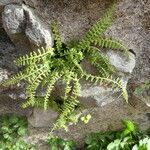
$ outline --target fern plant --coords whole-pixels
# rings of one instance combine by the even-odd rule
[[[7,86],[18,83],[18,82],[23,80],[26,81],[26,87],[27,101],[23,105],[24,109],[29,106],[35,107],[39,106],[47,110],[49,106],[50,101],[54,102],[51,98],[51,94],[54,86],[57,81],[61,81],[65,85],[64,94],[62,97],[63,104],[59,107],[60,114],[58,119],[53,129],[59,128],[66,127],[66,123],[71,120],[73,112],[79,104],[78,97],[80,94],[81,89],[80,80],[82,78],[97,84],[100,86],[103,85],[107,86],[112,87],[112,90],[116,90],[121,91],[123,96],[126,101],[128,100],[128,95],[125,87],[122,82],[119,78],[115,79],[112,76],[114,70],[108,59],[101,51],[96,48],[98,46],[104,48],[117,49],[128,53],[128,49],[116,40],[105,38],[104,39],[103,34],[111,24],[113,19],[112,15],[115,9],[114,4],[106,13],[103,18],[98,21],[87,33],[79,42],[72,46],[67,46],[62,43],[56,23],[53,23],[51,28],[54,36],[54,48],[41,48],[36,51],[34,51],[27,55],[21,57],[14,61],[18,67],[23,66],[23,70],[18,73],[8,80],[3,83],[3,86]],[[85,70],[80,65],[83,59],[87,59],[92,65],[96,67],[99,72],[98,76],[90,74]],[[41,85],[46,87],[45,95],[42,100],[39,101],[36,97],[36,89]]]

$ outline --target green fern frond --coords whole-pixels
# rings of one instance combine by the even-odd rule
[[[14,62],[17,66],[21,66],[30,65],[33,63],[39,63],[42,59],[44,57],[48,55],[48,56],[52,56],[54,54],[53,51],[55,49],[51,48],[40,48],[42,49],[38,49],[36,53],[35,51],[32,52],[28,55],[23,56],[19,58],[15,61]]]
[[[53,33],[54,39],[56,43],[54,44],[56,44],[56,48],[58,52],[61,50],[62,46],[61,38],[58,30],[57,25],[54,21],[51,25],[51,28]]]
[[[35,104],[35,96],[36,90],[44,78],[48,75],[49,69],[50,68],[43,68],[46,66],[42,66],[42,67],[39,68],[41,69],[38,68],[35,73],[35,76],[32,76],[32,78],[27,77],[29,78],[27,78],[30,83],[26,89],[26,93],[28,98],[28,101],[27,102],[23,104],[24,109],[25,108],[31,105],[32,106],[36,105]]]
[[[40,83],[40,80],[37,81],[31,85],[31,84],[26,88],[26,92],[28,99],[22,106],[24,108],[28,108],[26,107],[30,106],[34,107],[35,103],[35,96],[36,90]]]
[[[109,9],[108,10],[102,18],[96,23],[91,28],[87,33],[83,39],[79,42],[78,48],[80,49],[84,49],[92,43],[90,42],[94,42],[92,41],[100,37],[108,28],[111,24],[112,23],[112,19],[113,19],[112,15],[115,10],[115,5],[114,5]]]
[[[62,79],[64,84],[65,84],[64,96],[62,98],[64,102],[67,101],[67,100],[72,89],[71,83],[72,79],[72,72],[65,72],[63,79]]]
[[[97,68],[99,72],[102,76],[106,76],[111,74],[115,71],[114,70],[108,59],[105,55],[100,52],[102,51],[98,51],[100,50],[94,47],[90,47],[86,49],[86,53],[88,61]]]
[[[17,82],[23,79],[24,79],[24,75],[21,71],[15,75],[10,79],[3,82],[2,85],[6,87],[10,85],[16,84]]]
[[[60,107],[58,103],[56,103],[54,98],[50,97],[49,96],[49,100],[47,106],[47,107],[53,109],[55,111],[59,112],[60,111]],[[35,102],[34,107],[43,109],[44,103],[44,97],[40,96],[39,96],[35,98]]]
[[[119,91],[117,90],[121,91],[124,98],[128,103],[128,96],[127,91],[123,84],[123,83],[119,78],[115,79],[111,76],[105,77],[100,77],[89,74],[88,75],[85,71],[82,75],[81,73],[81,77],[84,77],[85,79],[95,83],[96,84],[102,85],[109,86],[114,90]]]
[[[44,99],[44,110],[47,110],[48,108],[48,106],[49,98],[54,87],[56,81],[60,78],[58,72],[53,72],[55,73],[52,73],[48,82],[49,82],[49,83],[47,87],[46,93]]]
[[[3,84],[3,86],[7,86],[15,84],[20,81],[22,80],[26,80],[30,82],[31,84],[34,78],[34,75],[36,78],[39,73],[40,73],[44,76],[46,76],[48,74],[49,68],[44,69],[45,67],[45,65],[38,68],[37,67],[35,64],[35,69],[32,65],[31,67],[24,69],[26,70],[21,71],[8,80],[6,80]]]
[[[81,89],[80,90],[81,86],[80,88],[79,78],[78,80],[77,75],[75,75],[73,81],[72,91],[70,96],[67,96],[69,97],[65,100],[61,110],[61,113],[53,129],[52,130],[58,129],[61,128],[65,128],[66,130],[66,123],[67,123],[69,118],[68,118],[72,113],[75,109],[75,106],[77,106],[79,102],[77,99],[78,95],[79,96]]]
[[[93,44],[97,46],[99,46],[103,48],[116,49],[118,49],[124,52],[128,55],[128,51],[129,52],[127,47],[126,47],[117,40],[113,39],[103,38],[98,38],[94,40],[93,39]]]

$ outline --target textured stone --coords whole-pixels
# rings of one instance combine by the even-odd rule
[[[2,13],[4,9],[5,6],[9,4],[16,4],[17,2],[17,4],[21,3],[22,0],[0,0],[0,29],[2,26]]]
[[[25,5],[23,5],[23,8],[25,12],[27,20],[26,21],[26,25],[25,34],[26,34],[28,38],[32,45],[33,44],[34,44],[39,47],[51,47],[53,46],[53,42],[52,35],[50,30],[51,29],[46,26],[48,25],[45,25],[31,9]]]
[[[28,122],[34,127],[52,127],[53,123],[56,119],[58,115],[58,113],[50,109],[46,111],[39,109],[35,108],[33,111],[32,117],[31,115],[28,119]]]
[[[1,84],[4,80],[8,79],[8,71],[5,69],[0,68],[0,82]]]
[[[25,18],[24,11],[22,7],[17,5],[9,5],[5,6],[5,7],[3,15],[3,25],[5,29],[6,30],[8,35],[13,34],[15,34],[23,32],[23,31],[25,27]]]
[[[24,33],[25,27],[25,17],[23,8],[20,6],[15,4],[11,4],[6,6],[5,5],[4,12],[2,14],[2,18],[3,26],[4,28],[11,40],[15,45],[15,46],[23,52],[28,51],[31,49],[31,46],[29,41]]]
[[[120,91],[112,91],[112,89],[110,88],[105,87],[97,85],[94,85],[89,82],[84,82],[86,81],[82,82],[82,89],[80,99],[81,103],[83,103],[85,107],[98,106],[103,106],[114,101],[118,99],[122,99],[122,96],[120,95]],[[114,78],[118,77],[117,76],[122,80],[124,88],[125,87],[126,87],[128,81],[133,70],[135,66],[135,55],[129,52],[129,58],[122,54],[124,53],[108,50],[106,53],[107,56],[112,65],[114,66],[117,73]],[[86,63],[82,65],[87,70],[92,72],[92,66],[88,66],[87,67],[87,63]],[[88,67],[88,69],[86,68]]]
[[[31,115],[32,114],[32,110],[31,108],[23,109],[21,106],[24,101],[25,100],[19,99],[16,100],[12,99],[4,94],[0,94],[0,115],[5,114],[10,114],[12,113],[20,115],[27,116],[27,117]]]
[[[19,0],[1,0],[0,2],[0,6],[4,6],[10,4],[11,2],[11,4],[15,3],[19,3],[21,1]]]
[[[28,8],[27,6],[23,5],[10,4],[10,5],[5,6],[3,14],[2,13],[3,26],[13,43],[17,46],[17,48],[22,50],[23,51],[35,50],[39,47],[51,47],[53,44],[53,40],[50,28],[49,29],[45,23],[40,20],[38,16],[36,16],[32,9]]]
[[[130,55],[128,59],[126,55],[125,57],[125,54],[122,53],[118,51],[118,52],[110,50],[108,50],[107,53],[107,55],[111,64],[114,66],[117,71],[128,74],[131,74],[135,66],[135,55],[130,52],[129,53],[129,54]]]
[[[140,128],[144,130],[149,128],[150,121],[149,114],[150,116],[149,108],[145,109],[141,103],[139,111],[137,108],[133,107],[126,103],[122,101],[116,101],[101,108],[97,107],[85,110],[83,114],[88,114],[90,113],[92,117],[88,124],[84,124],[84,123],[80,121],[75,125],[71,125],[69,128],[69,132],[63,132],[62,130],[58,131],[55,132],[55,135],[59,136],[65,139],[72,139],[76,141],[78,146],[80,150],[82,145],[83,147],[83,139],[88,133],[95,132],[111,130],[117,130],[122,128],[123,127],[121,121],[124,119],[129,119],[133,121]],[[38,141],[45,139],[49,132],[49,128],[43,128],[43,130],[38,128],[35,128],[31,126],[29,126],[29,131],[30,135],[29,138],[31,143],[39,143]]]
[[[9,4],[18,3],[21,1],[19,0],[1,0],[0,3],[0,13],[2,13],[4,7]]]
[[[15,59],[18,54],[14,45],[11,41],[6,32],[3,28],[0,28],[0,66],[1,68],[5,68],[9,70],[14,68],[15,70],[15,67],[13,63],[12,63],[14,59]]]

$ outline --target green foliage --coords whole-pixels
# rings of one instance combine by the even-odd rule
[[[27,143],[20,138],[25,135],[27,131],[27,121],[26,119],[22,117],[18,117],[14,115],[8,115],[6,116],[0,116],[0,150],[35,150],[35,148]]]
[[[134,94],[136,95],[140,95],[144,93],[144,91],[149,90],[150,90],[150,80],[148,80],[146,81],[135,89]]]
[[[75,142],[71,140],[64,140],[60,138],[56,137],[55,137],[48,139],[46,143],[48,144],[46,145],[49,145],[51,149],[52,150],[75,150],[75,146],[76,146]]]
[[[90,150],[127,150],[150,150],[150,137],[149,135],[138,130],[132,122],[128,120],[124,120],[123,123],[125,127],[125,129],[121,131],[112,131],[106,132],[92,133],[86,137],[85,142],[85,149]]]
[[[91,115],[89,113],[88,115],[81,117],[81,121],[83,121],[86,125],[88,123],[91,118]]]
[[[97,45],[104,48],[118,49],[127,53],[128,49],[119,42],[115,40],[111,39],[103,38],[103,34],[111,24],[113,19],[112,15],[115,9],[114,4],[106,13],[87,33],[81,40],[71,47],[67,46],[61,42],[61,39],[55,23],[51,25],[54,36],[54,48],[41,48],[27,55],[21,57],[16,60],[15,64],[20,67],[23,66],[23,70],[21,71],[10,79],[3,83],[3,86],[8,86],[17,83],[22,80],[26,81],[26,92],[28,99],[23,105],[24,109],[29,106],[36,107],[41,107],[45,110],[47,110],[51,102],[55,105],[56,104],[51,97],[51,93],[54,87],[56,82],[62,82],[65,86],[64,92],[64,96],[62,96],[62,104],[58,110],[60,113],[59,117],[53,129],[64,127],[67,131],[66,124],[71,120],[76,122],[76,119],[71,119],[73,113],[79,104],[78,97],[80,94],[81,85],[79,84],[81,78],[85,78],[86,80],[90,81],[99,85],[103,85],[111,87],[113,91],[114,90],[122,92],[123,97],[127,102],[128,98],[128,94],[122,82],[119,78],[115,79],[111,76],[114,70],[110,63],[108,59],[100,50],[96,48]],[[100,74],[97,76],[90,74],[85,70],[80,65],[83,59],[87,59],[90,63],[96,67]],[[36,92],[37,88],[42,85],[46,88],[45,95],[41,101],[36,98]]]

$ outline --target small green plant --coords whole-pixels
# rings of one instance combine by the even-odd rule
[[[86,125],[88,123],[91,118],[91,115],[89,113],[88,115],[81,117],[81,121],[83,121]]]
[[[125,129],[121,131],[112,131],[106,132],[92,133],[86,137],[85,142],[85,149],[88,150],[150,150],[150,135],[143,132],[139,131],[131,121],[127,120],[126,119],[123,123],[125,127]]]
[[[49,145],[51,149],[52,150],[75,150],[76,145],[74,141],[70,140],[65,140],[57,137],[53,137],[53,138],[48,139],[46,143],[48,144],[46,145]]]
[[[144,91],[149,90],[150,90],[150,80],[148,80],[146,81],[135,89],[134,94],[139,96],[140,95],[144,93]]]
[[[35,150],[35,148],[27,143],[20,138],[25,135],[27,131],[27,121],[26,119],[22,117],[18,117],[15,115],[6,115],[4,116],[0,116],[0,150]]]
[[[52,131],[56,129],[63,128],[67,129],[66,124],[71,121],[74,113],[73,113],[79,105],[78,97],[81,90],[80,79],[84,78],[85,79],[99,85],[104,85],[113,89],[111,90],[119,91],[121,92],[125,100],[128,101],[128,95],[125,87],[122,82],[119,78],[113,78],[112,75],[114,72],[114,70],[108,59],[97,47],[113,49],[117,49],[122,51],[126,54],[128,54],[128,48],[122,45],[119,41],[107,38],[103,36],[103,34],[111,24],[113,19],[112,15],[115,9],[114,4],[106,13],[87,33],[80,41],[75,44],[71,44],[67,45],[61,42],[61,39],[55,23],[51,25],[54,36],[54,48],[42,48],[29,54],[17,59],[14,63],[21,68],[23,65],[23,70],[21,71],[10,79],[3,83],[3,86],[7,86],[15,84],[22,80],[26,81],[26,92],[28,99],[23,105],[24,109],[29,106],[36,107],[41,107],[45,110],[49,109],[50,103],[56,104],[51,97],[51,93],[56,82],[60,80],[65,87],[64,92],[61,99],[62,105],[58,109],[60,114],[58,119]],[[98,76],[90,74],[83,68],[82,69],[81,62],[85,59],[95,66],[99,72]],[[46,90],[45,95],[41,101],[36,96],[36,90],[40,85],[45,86]]]

